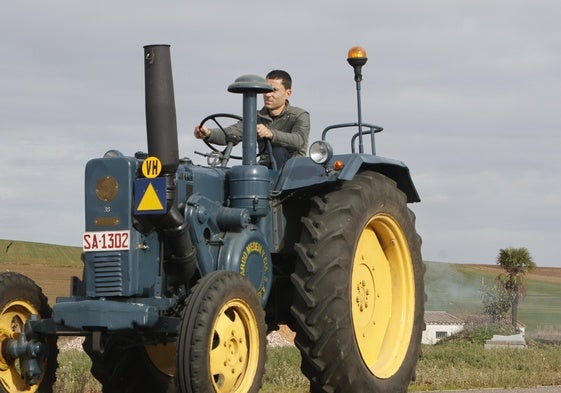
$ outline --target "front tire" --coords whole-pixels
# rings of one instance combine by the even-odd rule
[[[101,337],[103,352],[93,350],[92,338],[88,336],[82,346],[92,361],[91,374],[102,384],[102,393],[175,393],[175,389],[173,377],[174,368],[165,367],[156,359],[163,358],[173,359],[175,352],[174,343],[154,345],[146,345],[141,337],[130,332],[124,333],[105,334]]]
[[[265,364],[266,352],[266,329],[264,312],[254,287],[249,280],[235,272],[221,270],[213,272],[203,277],[194,288],[185,307],[178,340],[177,381],[180,393],[257,393],[261,387]]]
[[[376,172],[361,172],[351,181],[343,183],[340,188],[324,195],[312,198],[310,212],[303,220],[301,242],[296,245],[298,260],[292,279],[296,289],[292,312],[296,320],[296,344],[302,355],[302,371],[310,380],[311,392],[363,392],[386,393],[405,392],[413,376],[420,349],[424,308],[423,266],[420,250],[420,237],[415,233],[413,213],[407,208],[405,196],[392,180]]]
[[[22,332],[25,324],[32,314],[44,319],[50,318],[52,311],[41,289],[30,279],[20,274],[12,272],[5,272],[0,274],[0,344],[5,340],[13,340],[18,338]],[[41,366],[42,374],[37,384],[29,385],[21,374],[20,360],[6,359],[3,352],[0,356],[0,393],[26,392],[33,393],[51,393],[56,379],[57,360],[58,350],[56,342],[57,337],[46,337],[42,341],[47,348],[47,355]]]

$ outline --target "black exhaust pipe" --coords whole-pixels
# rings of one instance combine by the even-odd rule
[[[187,283],[193,277],[196,267],[196,250],[192,243],[188,231],[188,226],[177,206],[176,199],[176,189],[174,178],[179,162],[177,126],[170,52],[170,45],[146,45],[144,49],[145,71],[145,96],[148,155],[158,157],[162,163],[162,176],[166,177],[167,199],[168,211],[162,215],[151,216],[151,220],[156,229],[163,233],[165,240],[164,267],[169,285],[179,285]]]
[[[149,45],[144,47],[145,61],[145,94],[146,116],[148,150],[149,154],[158,157],[162,163],[162,169],[165,174],[175,173],[179,162],[177,127],[170,50],[170,45]]]

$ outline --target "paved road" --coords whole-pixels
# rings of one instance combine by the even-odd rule
[[[488,389],[466,390],[457,390],[449,391],[451,390],[443,391],[434,391],[431,393],[561,393],[561,386],[550,386],[548,387],[520,388],[496,389]]]

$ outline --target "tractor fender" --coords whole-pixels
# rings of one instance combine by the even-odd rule
[[[357,153],[334,156],[326,166],[316,164],[308,157],[291,158],[284,166],[273,188],[274,192],[279,194],[285,191],[290,191],[331,182],[352,180],[359,171],[365,169],[380,173],[395,181],[399,189],[406,194],[408,203],[419,202],[420,198],[412,180],[408,167],[400,161],[379,156]],[[336,161],[343,162],[343,169],[338,171],[331,169]]]
[[[218,270],[228,270],[237,272],[249,279],[256,288],[257,295],[264,307],[267,302],[272,283],[272,260],[268,245],[262,232],[255,225],[248,225],[245,229],[238,232],[227,232],[223,239],[223,245],[220,250],[218,258]]]
[[[397,160],[376,156],[361,154],[351,154],[346,162],[344,168],[340,171],[339,180],[352,180],[358,171],[362,169],[368,169],[382,174],[395,181],[399,189],[406,194],[408,203],[420,202],[420,198],[412,180],[408,167],[402,162]]]

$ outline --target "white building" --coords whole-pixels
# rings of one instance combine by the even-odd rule
[[[422,339],[422,344],[434,344],[440,340],[460,332],[464,329],[464,321],[446,312],[442,311],[425,311],[424,318],[426,326],[426,330],[423,332]]]

